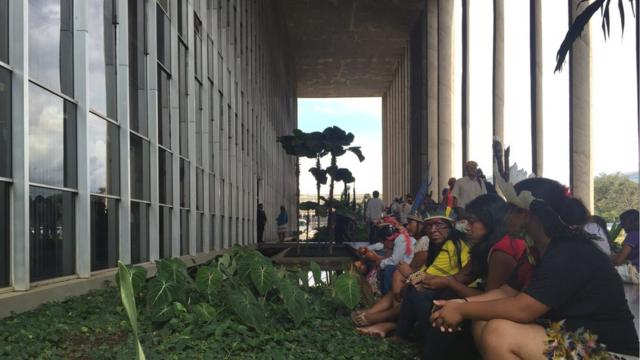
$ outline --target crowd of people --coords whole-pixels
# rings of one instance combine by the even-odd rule
[[[369,245],[358,249],[361,258],[354,265],[379,295],[377,302],[370,308],[352,312],[351,316],[357,331],[364,334],[420,343],[422,359],[547,359],[557,347],[566,345],[586,358],[592,352],[602,351],[623,358],[637,358],[639,354],[638,334],[625,295],[620,268],[635,270],[635,279],[624,278],[637,283],[638,257],[638,211],[632,209],[620,214],[620,221],[627,235],[619,252],[612,251],[606,222],[602,218],[591,216],[585,206],[558,182],[544,178],[530,178],[512,185],[502,179],[495,179],[495,187],[480,174],[474,161],[465,164],[465,178],[450,180],[439,204],[432,200],[395,197],[387,208],[375,191],[365,211],[369,227]],[[565,344],[552,338],[560,325],[565,332],[585,333],[585,344]]]

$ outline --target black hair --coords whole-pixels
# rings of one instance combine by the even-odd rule
[[[379,193],[377,190],[375,192],[374,190],[372,194],[374,198],[378,198],[379,197]]]
[[[589,218],[589,212],[585,206],[582,201],[576,198],[570,198],[565,206],[564,215],[564,221],[567,225],[582,226],[586,224]]]
[[[457,261],[458,269],[463,269],[462,260],[462,252],[463,234],[454,227],[452,221],[444,221],[448,226],[449,230],[449,234],[445,240],[441,244],[430,243],[426,264],[427,266],[431,265],[437,256],[445,242],[449,240],[453,242],[455,250]]]
[[[631,209],[624,211],[619,217],[621,222],[626,222],[624,221],[628,219],[630,224],[628,224],[628,228],[624,228],[626,232],[631,231],[638,231],[639,225],[639,220],[638,218],[640,213],[635,209]]]
[[[536,198],[529,207],[530,212],[538,217],[543,227],[545,234],[550,238],[567,240],[588,241],[590,238],[582,228],[582,226],[570,226],[574,221],[574,217],[573,213],[576,208],[576,203],[568,193],[566,188],[557,181],[545,178],[530,178],[517,183],[514,187],[518,194],[523,191],[529,191]]]
[[[488,272],[488,258],[491,248],[503,238],[507,231],[505,221],[507,213],[507,204],[503,199],[494,194],[486,194],[478,197],[473,200],[467,205],[465,209],[467,216],[473,216],[484,225],[487,231],[486,235],[476,244],[472,248],[470,252],[471,256],[471,274],[476,277],[486,276]]]

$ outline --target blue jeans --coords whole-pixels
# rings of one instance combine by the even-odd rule
[[[436,292],[430,289],[418,290],[413,286],[407,285],[401,306],[395,334],[402,339],[408,340],[417,321],[418,325],[418,337],[424,340],[431,325],[428,318],[430,316],[434,298],[436,300]]]
[[[381,278],[381,289],[380,289],[382,294],[385,295],[391,290],[393,278],[393,274],[396,270],[396,266],[394,265],[389,265],[382,269],[381,270],[380,274]]]

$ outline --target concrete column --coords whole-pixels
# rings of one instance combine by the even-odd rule
[[[461,111],[462,139],[462,159],[463,163],[469,160],[469,117],[470,99],[469,76],[469,18],[470,14],[469,7],[469,0],[462,0],[462,72],[462,107]],[[457,163],[456,166],[460,166]]]
[[[158,128],[158,105],[157,52],[156,20],[156,2],[148,2],[145,10],[147,22],[145,29],[148,53],[145,57],[147,80],[147,115],[148,134],[150,142],[150,153],[149,157],[150,161],[149,169],[150,179],[150,199],[151,203],[149,209],[149,261],[152,262],[160,258],[159,219],[159,169]]]
[[[117,17],[122,20],[117,24],[117,49],[116,54],[117,60],[117,109],[118,115],[120,142],[120,199],[118,208],[119,222],[119,259],[123,262],[127,264],[131,262],[131,241],[130,218],[131,209],[130,202],[130,154],[129,111],[129,55],[128,4],[127,0],[117,0],[118,4],[117,8],[118,12]]]
[[[427,114],[427,148],[428,160],[431,164],[432,189],[434,189],[434,193],[439,197],[440,186],[439,179],[438,132],[438,29],[438,0],[426,0],[426,79],[427,83],[426,90]]]
[[[172,173],[173,201],[171,213],[171,251],[172,257],[179,257],[181,254],[181,240],[180,197],[180,149],[179,142],[180,138],[179,119],[179,99],[180,95],[179,90],[179,50],[178,29],[172,22],[170,33],[171,38],[170,42],[171,52],[171,72],[172,76],[170,80],[170,108],[171,130],[172,169]],[[169,3],[171,8],[170,14],[178,14],[178,3],[175,1]]]
[[[74,29],[74,96],[77,102],[76,116],[77,132],[77,172],[78,180],[77,187],[78,193],[75,201],[76,249],[76,272],[82,278],[89,278],[91,270],[91,256],[90,251],[91,247],[90,216],[89,173],[88,138],[88,117],[89,113],[87,77],[88,73],[88,49],[87,2],[77,1],[73,4],[74,19],[73,23]]]
[[[13,206],[10,217],[11,231],[12,285],[15,290],[28,290],[30,285],[30,258],[29,254],[30,236],[29,158],[29,111],[28,102],[29,77],[28,14],[28,2],[9,2],[9,30],[11,35],[9,39],[9,61],[13,69],[11,81],[12,130],[12,171],[13,183],[10,188]]]
[[[196,148],[196,116],[200,116],[199,111],[195,109],[196,84],[195,79],[195,59],[194,55],[195,51],[194,20],[194,10],[191,3],[187,3],[187,31],[185,38],[188,47],[187,54],[187,70],[186,74],[187,80],[187,91],[188,95],[187,102],[188,126],[187,124],[188,140],[188,149],[190,180],[189,188],[190,192],[190,211],[188,212],[189,242],[189,254],[194,255],[197,253],[197,233],[196,218],[199,214],[196,209],[197,207],[197,186],[196,163],[197,159]]]
[[[494,12],[493,45],[493,135],[504,141],[504,54],[504,0],[493,0]]]
[[[439,180],[439,184],[446,184],[448,179],[452,175],[453,153],[452,124],[454,113],[454,56],[453,47],[454,43],[453,34],[453,2],[448,0],[441,0],[438,4],[438,117],[438,130]]]
[[[543,65],[542,58],[543,52],[542,47],[541,0],[530,0],[530,43],[531,94],[531,121],[532,153],[532,172],[539,176],[543,176],[543,122],[542,69]]]
[[[570,179],[573,195],[582,200],[587,208],[593,211],[593,168],[591,150],[591,106],[590,102],[591,96],[591,60],[590,33],[588,25],[580,37],[573,43],[569,63],[570,99],[570,164],[571,168]],[[569,18],[572,23],[577,16],[576,9],[581,0],[569,0]]]

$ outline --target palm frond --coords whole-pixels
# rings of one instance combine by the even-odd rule
[[[573,43],[579,38],[588,22],[598,9],[602,9],[606,0],[596,0],[585,8],[575,19],[573,23],[570,27],[561,44],[556,56],[556,66],[554,72],[560,71],[566,58],[566,56],[571,49]],[[582,0],[579,4],[583,2]]]

